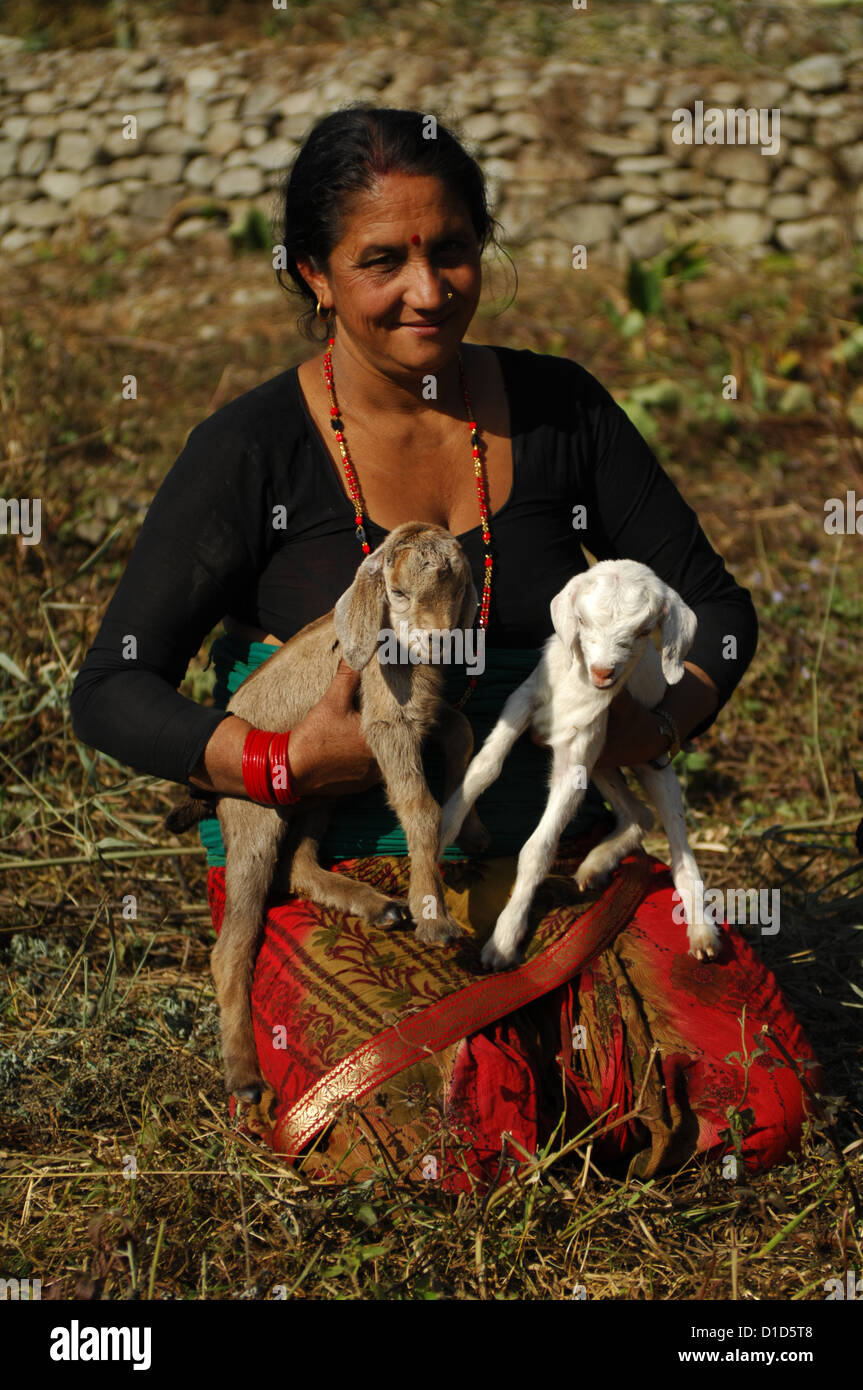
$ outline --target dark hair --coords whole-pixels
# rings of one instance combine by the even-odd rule
[[[293,284],[283,282],[281,267],[277,272],[278,283],[287,291],[301,296],[307,306],[298,318],[298,326],[306,337],[314,339],[316,296],[297,268],[297,260],[309,260],[322,271],[339,239],[352,194],[370,190],[377,179],[391,172],[437,177],[465,202],[481,251],[490,242],[495,245],[495,222],[489,211],[483,172],[452,132],[438,120],[416,110],[371,107],[359,104],[340,109],[318,121],[308,134],[281,188],[279,212],[287,271]],[[429,119],[437,121],[434,138],[426,136]]]

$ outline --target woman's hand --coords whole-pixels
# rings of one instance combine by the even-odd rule
[[[381,781],[383,777],[362,733],[360,713],[353,707],[353,699],[362,675],[355,671],[341,658],[335,675],[325,695],[293,729],[289,743],[289,759],[294,789],[302,795],[341,795],[361,792]]]
[[[617,767],[630,767],[648,762],[664,753],[667,748],[667,740],[656,713],[640,703],[624,687],[610,702],[605,744],[595,765],[599,770]],[[718,703],[718,692],[710,677],[698,666],[686,662],[684,674],[680,682],[667,688],[660,705],[671,714],[677,725],[681,739],[685,740],[691,731],[714,712]],[[546,746],[531,730],[531,739],[541,746]]]
[[[294,790],[301,795],[341,795],[361,792],[381,781],[382,774],[364,738],[359,713],[353,706],[353,698],[362,676],[342,660],[324,696],[291,731],[288,756]],[[236,716],[224,720],[217,726],[190,781],[209,791],[229,795],[246,796],[242,773],[243,744],[253,725]]]

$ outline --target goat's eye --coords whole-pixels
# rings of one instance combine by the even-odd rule
[[[391,594],[393,597],[403,599],[407,597],[402,591],[396,589],[392,589]]]

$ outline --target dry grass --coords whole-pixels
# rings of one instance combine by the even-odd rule
[[[861,1175],[861,861],[853,836],[862,812],[851,769],[861,766],[859,710],[860,538],[824,535],[823,500],[862,487],[859,444],[844,411],[863,381],[863,357],[835,353],[862,316],[853,275],[821,281],[778,261],[747,277],[718,264],[702,279],[666,289],[666,308],[629,339],[616,326],[627,307],[620,276],[522,271],[518,299],[504,316],[483,310],[473,337],[575,356],[621,397],[642,383],[672,377],[683,389],[678,409],[651,413],[658,451],[739,579],[752,588],[762,621],[760,652],[733,702],[685,765],[695,842],[710,886],[782,886],[782,929],[758,944],[821,1055],[837,1115],[832,1139],[847,1155],[845,1175],[823,1127],[808,1133],[802,1156],[760,1177],[731,1184],[701,1160],[677,1176],[633,1183],[590,1164],[590,1134],[568,1151],[552,1150],[488,1200],[405,1190],[387,1176],[338,1190],[304,1179],[230,1129],[221,1093],[201,853],[169,845],[159,821],[173,793],[79,747],[68,725],[68,690],[151,497],[194,424],[221,403],[307,354],[263,254],[234,258],[219,236],[165,258],[94,237],[5,275],[1,394],[5,496],[43,498],[43,542],[30,547],[2,537],[0,822],[0,1077],[4,1135],[0,1166],[0,1274],[42,1277],[43,1291],[82,1297],[353,1298],[561,1298],[583,1284],[590,1299],[822,1298],[825,1279],[863,1265],[850,1182]],[[812,386],[812,410],[790,417],[776,407],[790,379]],[[739,401],[721,402],[721,377],[738,374]],[[198,659],[185,686],[201,698],[208,685]],[[121,378],[138,376],[138,401],[120,400]],[[502,297],[508,280],[498,268],[492,286]],[[136,896],[136,917],[122,913],[127,894]]]

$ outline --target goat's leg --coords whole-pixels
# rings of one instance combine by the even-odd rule
[[[683,903],[688,926],[687,931],[690,953],[701,961],[715,957],[721,948],[721,941],[713,908],[704,906],[703,885],[697,864],[688,842],[681,787],[675,773],[670,765],[661,770],[645,765],[636,765],[633,769],[658,811],[669,842],[672,878]]]
[[[258,1103],[264,1090],[251,1016],[251,992],[256,954],[264,916],[264,909],[286,824],[273,809],[224,797],[218,809],[226,847],[226,902],[221,932],[210,957],[220,1015],[223,1063],[227,1090],[241,1100]]]
[[[604,736],[604,723],[600,735],[595,730],[576,738],[572,744],[554,746],[549,798],[538,826],[522,848],[518,858],[517,874],[510,898],[482,952],[482,962],[487,967],[499,969],[512,965],[517,958],[518,948],[527,928],[529,910],[536,890],[552,866],[563,831],[585,796],[585,789],[581,784],[586,769],[589,775]]]
[[[445,761],[443,800],[446,805],[453,793],[462,783],[473,752],[474,743],[473,732],[469,721],[460,711],[445,703],[441,708],[433,735],[441,746]],[[472,806],[468,812],[458,836],[459,846],[468,853],[481,853],[488,849],[491,837],[480,820],[476,807]]]
[[[303,809],[298,842],[291,859],[290,872],[290,891],[320,904],[361,918],[374,925],[387,925],[411,920],[408,905],[405,901],[387,897],[372,886],[349,876],[324,869],[319,863],[319,846],[329,818],[329,805],[321,805]]]
[[[652,828],[654,819],[650,809],[631,792],[619,768],[602,772],[594,770],[592,780],[601,794],[611,805],[616,817],[615,827],[605,838],[592,848],[580,865],[575,875],[576,884],[582,891],[599,886],[607,879],[626,855],[632,853],[641,843],[644,834]]]
[[[504,761],[512,746],[530,724],[535,708],[535,681],[530,676],[507,700],[498,722],[487,737],[479,753],[474,757],[467,770],[461,787],[448,798],[443,808],[441,834],[438,850],[439,856],[455,838],[470,809],[479,797],[499,776]]]
[[[379,731],[373,724],[365,735],[383,773],[389,801],[405,832],[410,860],[410,877],[408,901],[416,929],[416,939],[426,943],[448,943],[465,935],[463,927],[449,913],[445,903],[443,884],[438,869],[438,847],[440,832],[441,811],[427,785],[420,757],[420,749],[412,730],[406,727],[387,725]]]

